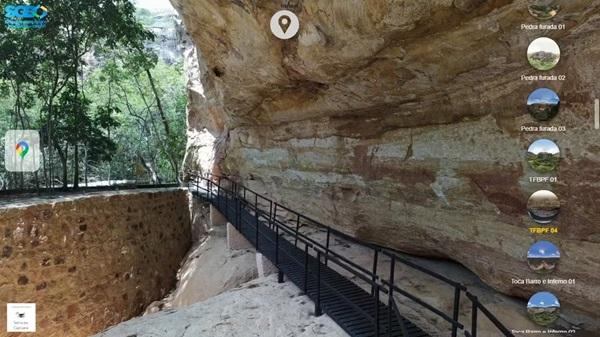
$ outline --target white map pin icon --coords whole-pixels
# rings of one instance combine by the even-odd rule
[[[292,12],[288,10],[280,10],[273,15],[270,21],[270,25],[271,31],[277,38],[285,40],[290,39],[297,35],[300,27],[299,20],[297,16]]]

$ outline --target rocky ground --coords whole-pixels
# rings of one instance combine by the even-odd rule
[[[327,316],[316,317],[313,315],[314,305],[307,297],[300,295],[300,290],[289,282],[278,285],[276,275],[255,280],[204,301],[177,310],[171,309],[130,320],[97,335],[96,337],[194,337],[200,336],[221,337],[237,336],[242,337],[314,337],[318,336],[347,337],[348,335]]]
[[[166,298],[161,301],[155,302],[145,312],[150,313],[163,309],[182,308],[205,300],[257,278],[256,260],[254,250],[229,250],[227,247],[225,226],[217,226],[210,229],[205,237],[189,252],[178,274],[178,284],[176,289]]]

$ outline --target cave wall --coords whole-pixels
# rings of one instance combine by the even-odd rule
[[[37,331],[35,335],[53,337],[65,336],[80,337],[87,336],[142,313],[145,307],[153,301],[163,298],[175,286],[177,270],[190,245],[190,222],[187,192],[181,188],[165,191],[107,192],[89,196],[36,201],[23,204],[1,200],[0,211],[0,303],[37,303]],[[6,310],[0,310],[0,326],[6,327]]]
[[[198,48],[197,73],[190,88],[187,170],[223,172],[287,205],[352,235],[410,253],[449,258],[462,263],[499,291],[526,299],[541,287],[511,284],[511,278],[538,278],[525,264],[527,249],[536,240],[549,239],[559,246],[563,255],[554,278],[576,279],[577,284],[546,287],[558,296],[565,312],[573,311],[597,317],[600,304],[600,212],[595,204],[600,198],[600,132],[593,129],[593,99],[600,91],[596,77],[600,72],[600,1],[575,0],[562,2],[563,9],[551,23],[566,25],[564,30],[522,30],[520,24],[539,23],[527,13],[527,1],[433,0],[303,0],[282,2],[299,16],[301,27],[297,38],[284,42],[271,36],[268,21],[283,4],[275,1],[172,0]],[[567,132],[521,132],[521,125],[536,125],[525,109],[528,93],[541,86],[554,89],[561,97],[561,112],[552,122],[543,124],[566,126]],[[562,201],[558,235],[532,235],[527,229],[534,224],[527,216],[526,205],[529,195],[539,189],[552,189]],[[556,184],[529,183],[529,177],[538,175],[529,169],[524,159],[528,145],[537,138],[553,138],[563,151]],[[520,76],[540,74],[527,63],[526,52],[529,42],[542,35],[556,39],[562,50],[561,63],[545,75],[566,75],[565,81],[527,81]],[[202,161],[199,150],[210,152],[210,161]]]

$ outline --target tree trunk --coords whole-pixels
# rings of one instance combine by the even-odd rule
[[[43,178],[46,186],[47,189],[48,187],[48,178],[46,154],[42,146],[40,146],[40,150],[42,157],[42,158]]]
[[[85,186],[87,189],[88,185],[88,157],[87,150],[88,152],[87,144],[84,148],[84,164],[85,174],[84,172],[85,180]]]
[[[79,159],[78,150],[79,146],[75,144],[74,149],[73,172],[73,188],[76,189],[79,187]]]
[[[145,69],[145,71],[149,80],[157,105],[158,110],[165,130],[165,134],[169,137],[171,136],[171,132],[169,123],[163,108],[161,100],[156,87],[155,84],[153,77],[149,69]]]
[[[147,75],[153,93],[157,104],[157,106],[165,132],[168,143],[171,139],[171,131],[170,126],[161,102],[160,97],[158,92],[152,75],[149,69],[146,68],[145,71]],[[168,159],[174,172],[175,177],[178,181],[178,174],[179,169],[177,161],[174,157],[170,151],[164,151]]]
[[[68,142],[65,146],[65,150],[63,151],[57,144],[56,148],[62,167],[62,189],[67,191],[68,187],[68,169],[67,164],[68,146]]]
[[[150,177],[151,181],[155,184],[159,184],[162,182],[161,179],[154,168],[151,162],[145,160],[142,154],[138,154],[138,159],[139,157],[140,161]]]

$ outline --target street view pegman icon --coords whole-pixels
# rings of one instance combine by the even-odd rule
[[[272,32],[277,38],[285,40],[293,38],[298,32],[300,27],[298,18],[293,12],[286,10],[281,10],[274,14],[271,19],[270,23],[270,27]]]
[[[40,137],[38,131],[34,130],[8,130],[5,136],[5,166],[7,171],[12,172],[36,172],[40,167],[41,160],[40,145]]]

